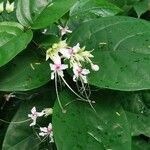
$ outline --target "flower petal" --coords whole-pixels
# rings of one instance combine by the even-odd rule
[[[53,124],[49,123],[48,128],[51,129],[52,129],[52,125]]]
[[[71,55],[68,48],[62,48],[61,50],[60,48],[60,52],[63,56],[64,57],[68,59],[72,56]]]
[[[91,72],[87,69],[82,69],[82,70],[81,74],[86,75],[90,73]]]
[[[47,133],[47,127],[40,127],[40,131],[43,132]]]
[[[44,115],[44,113],[42,112],[37,112],[37,116],[40,117]]]
[[[87,77],[82,75],[80,76],[85,84],[86,82],[87,84]]]
[[[77,45],[73,47],[73,52],[76,53],[80,51],[80,44],[78,42]]]
[[[62,64],[60,68],[62,70],[64,70],[68,68],[68,65],[66,64]]]
[[[57,71],[58,75],[62,77],[64,77],[64,74],[62,70],[58,70],[60,71]]]
[[[52,81],[55,77],[55,72],[51,72],[51,79]]]
[[[40,132],[39,135],[40,136],[44,137],[44,136],[48,135],[46,133],[42,132]]]
[[[31,113],[34,114],[36,111],[36,107],[34,107],[31,109]]]
[[[32,124],[31,122],[30,126],[35,126],[36,124],[36,118],[34,118]]]

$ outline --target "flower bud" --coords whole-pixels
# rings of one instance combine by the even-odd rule
[[[92,70],[97,71],[99,70],[99,66],[95,64],[91,64],[91,66]]]
[[[7,0],[6,6],[6,10],[9,14],[10,13],[14,11],[14,3],[15,2],[11,3],[8,1]]]
[[[51,108],[47,108],[42,111],[43,112],[45,117],[46,117],[53,114],[53,109]]]
[[[4,3],[2,1],[0,4],[0,12],[1,14],[4,10]]]

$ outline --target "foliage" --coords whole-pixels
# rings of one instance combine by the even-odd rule
[[[150,150],[150,48],[150,4],[148,0],[48,0],[0,0],[0,149],[5,150],[57,150],[125,150]],[[62,62],[56,67],[54,55],[58,55],[57,62],[59,62],[59,57]],[[81,74],[81,77],[75,70],[75,65],[79,65],[77,69]],[[73,52],[68,54],[64,49]],[[51,122],[52,124],[50,131],[48,130]],[[33,111],[35,106],[36,110],[34,115]],[[48,131],[44,132],[42,127]]]

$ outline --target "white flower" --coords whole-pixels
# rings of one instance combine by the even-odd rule
[[[7,102],[8,101],[11,99],[9,98],[13,98],[17,96],[12,93],[9,94],[5,94],[4,96]]]
[[[64,57],[68,59],[69,59],[74,56],[75,56],[76,53],[80,51],[80,47],[79,42],[76,46],[63,49],[60,50],[60,52],[63,56]]]
[[[69,30],[68,26],[64,27],[63,27],[59,25],[58,26],[58,27],[61,33],[61,36],[65,35],[67,33],[73,33],[71,32],[73,31]]]
[[[53,114],[53,109],[51,108],[46,108],[42,111],[45,117],[46,117]]]
[[[47,31],[47,29],[44,29],[42,32],[44,35]]]
[[[0,12],[1,14],[4,10],[4,2],[1,2],[0,5]]]
[[[93,58],[94,56],[90,53],[93,51],[85,51],[85,47],[81,48],[80,49],[80,44],[79,43],[75,46],[74,47],[74,51],[76,54],[75,55],[75,59],[78,61],[86,61],[87,63],[91,63],[91,60],[88,58]]]
[[[29,117],[34,121],[29,125],[32,126],[36,125],[36,120],[39,116],[40,117],[44,115],[43,112],[37,112],[35,107],[34,106],[31,110],[31,114],[28,114],[28,118]]]
[[[70,59],[70,66],[72,67],[74,63],[77,63],[80,67],[81,65],[82,67],[81,62],[91,63],[93,62],[89,59],[93,57],[95,57],[90,53],[93,51],[85,51],[85,47],[81,48],[79,43],[77,43],[74,47],[65,49],[63,49],[59,52],[63,55],[64,58]]]
[[[6,10],[9,14],[10,13],[14,11],[14,3],[15,2],[11,3],[7,0],[6,6]]]
[[[99,70],[99,66],[95,64],[91,64],[91,66],[92,70],[97,71]]]
[[[49,123],[48,127],[40,127],[40,131],[42,131],[38,134],[43,137],[45,136],[49,136],[50,140],[50,142],[54,142],[53,136],[52,125],[53,124]]]
[[[63,71],[64,70],[68,68],[68,65],[64,64],[61,64],[61,58],[59,57],[55,57],[54,62],[54,64],[51,64],[50,62],[50,67],[52,71],[51,75],[51,79],[53,80],[55,76],[56,72],[59,76],[63,77],[64,76]]]
[[[89,75],[90,71],[87,69],[83,69],[79,66],[76,64],[74,64],[73,69],[74,74],[73,78],[73,82],[74,80],[76,82],[79,77],[82,81],[83,80],[84,83],[87,83],[87,77],[86,77],[88,73]]]
[[[57,56],[58,57],[59,56],[58,53],[63,49],[67,48],[68,46],[65,40],[63,41],[58,42],[60,43],[54,43],[51,48],[48,49],[46,53],[46,60],[50,59],[49,58],[53,60],[54,62],[54,58]]]

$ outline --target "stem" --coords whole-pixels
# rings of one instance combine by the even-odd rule
[[[24,121],[13,122],[9,122],[2,119],[0,119],[1,122],[7,123],[11,123],[15,124],[24,123],[30,121],[32,119],[22,120]]]

